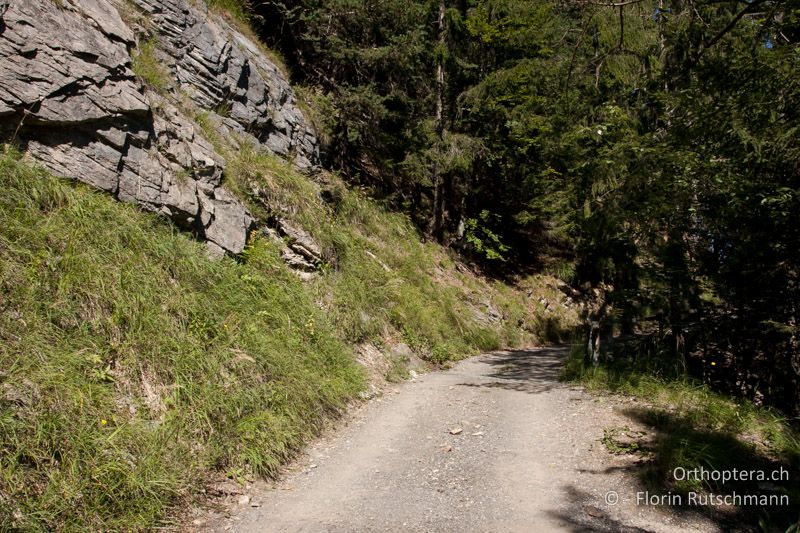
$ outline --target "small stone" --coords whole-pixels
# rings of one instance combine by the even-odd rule
[[[603,512],[599,509],[595,507],[591,506],[584,506],[584,511],[589,515],[596,518],[599,518],[604,516]]]
[[[238,502],[241,505],[246,505],[250,503],[250,496],[248,495],[243,495],[239,497]]]
[[[454,427],[449,430],[450,434],[455,435],[462,433],[463,429],[464,428],[458,427]]]

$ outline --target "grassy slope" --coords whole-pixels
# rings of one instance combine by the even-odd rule
[[[549,326],[538,303],[534,304],[520,292],[498,283],[492,284],[456,268],[456,263],[440,246],[422,241],[405,216],[388,212],[358,192],[349,189],[334,175],[324,175],[322,185],[296,172],[282,160],[251,148],[244,144],[234,153],[217,147],[227,157],[226,184],[241,197],[249,200],[251,210],[264,220],[275,210],[310,232],[321,245],[326,261],[325,274],[310,285],[310,289],[341,337],[349,343],[371,342],[379,343],[389,338],[406,342],[426,359],[438,363],[486,350],[532,342],[544,337]],[[501,312],[506,320],[496,325],[481,324],[475,320],[475,310],[485,311],[487,301]],[[554,315],[555,322],[567,324],[570,316]],[[267,201],[256,201],[252,190],[260,190]],[[330,200],[324,203],[319,191],[325,189]]]
[[[758,523],[761,530],[785,532],[790,524],[800,524],[800,435],[787,419],[779,413],[714,392],[705,385],[689,378],[668,361],[649,358],[638,360],[621,359],[595,368],[587,364],[582,347],[575,347],[564,369],[564,378],[584,385],[592,392],[611,392],[640,399],[627,413],[632,419],[650,428],[651,435],[649,440],[620,448],[613,441],[613,433],[626,433],[626,428],[608,428],[605,443],[613,453],[642,453],[644,461],[635,468],[647,489],[655,494],[701,492],[720,494],[787,494],[791,505],[768,508],[742,508],[740,518]],[[758,482],[716,482],[712,480],[675,480],[674,470],[679,467],[690,469],[703,468],[707,470],[762,470],[768,472],[783,468],[789,472],[789,479],[766,486]],[[707,512],[714,514],[717,509],[707,508]]]
[[[388,213],[363,195],[347,189],[334,175],[324,177],[333,202],[321,201],[320,186],[282,161],[245,145],[234,149],[209,126],[209,116],[179,97],[178,102],[197,122],[227,160],[226,185],[250,204],[251,210],[265,220],[271,213],[252,191],[263,190],[268,204],[313,234],[323,247],[326,264],[322,275],[305,284],[286,268],[275,243],[255,236],[240,261],[209,262],[201,245],[154,216],[86,188],[49,176],[7,148],[0,147],[0,376],[0,529],[79,530],[143,529],[162,523],[169,510],[190,497],[212,475],[272,475],[327,419],[338,413],[365,387],[367,372],[355,363],[354,348],[364,342],[383,348],[402,340],[427,359],[438,364],[503,345],[511,346],[544,338],[575,317],[560,310],[545,317],[541,306],[513,288],[487,282],[464,270],[439,246],[423,243],[405,216]],[[170,98],[169,83],[155,56],[154,41],[146,41],[135,54],[133,68],[149,87]],[[211,5],[247,32],[246,16],[238,0],[212,0]],[[479,323],[475,316],[489,305],[504,314],[500,323]],[[388,361],[388,379],[408,375],[401,360]],[[526,286],[552,291],[544,279],[531,278]]]
[[[403,339],[429,359],[443,361],[499,346],[530,340],[547,326],[514,290],[490,287],[474,276],[457,271],[452,260],[438,247],[421,243],[404,217],[386,213],[368,199],[335,183],[336,203],[324,204],[315,193],[318,186],[276,159],[246,149],[230,161],[228,184],[235,189],[254,179],[292,209],[288,215],[320,239],[329,262],[323,275],[305,284],[285,268],[274,243],[255,237],[241,260],[208,261],[202,246],[160,219],[83,187],[49,176],[4,147],[0,161],[0,438],[0,528],[83,530],[135,529],[159,524],[169,510],[197,490],[211,472],[269,475],[365,386],[364,370],[354,362],[353,347],[360,342],[382,343]],[[492,328],[477,324],[467,301],[479,306],[488,297],[508,318]],[[367,250],[389,267],[387,271]]]
[[[0,388],[0,529],[15,526],[137,527],[152,524],[170,502],[190,488],[208,467],[226,469],[245,464],[259,473],[271,473],[330,413],[338,411],[362,385],[362,372],[354,365],[348,348],[333,333],[301,283],[280,267],[277,251],[258,241],[248,252],[248,264],[207,261],[202,247],[156,219],[101,195],[47,176],[6,154],[0,165],[3,194],[0,203]]]

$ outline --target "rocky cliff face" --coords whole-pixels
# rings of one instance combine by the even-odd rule
[[[294,161],[301,169],[314,170],[320,162],[317,139],[300,111],[288,82],[252,41],[221,18],[188,0],[0,0],[0,137],[15,142],[57,175],[75,178],[152,211],[160,212],[206,241],[214,254],[241,252],[255,221],[247,210],[223,185],[225,163],[182,104],[188,100],[193,108],[207,110],[221,139],[246,140]],[[158,61],[169,74],[169,86],[158,91],[148,88],[132,71],[132,55],[145,39],[156,43]]]

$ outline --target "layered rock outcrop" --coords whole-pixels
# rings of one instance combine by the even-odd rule
[[[273,217],[261,230],[262,235],[272,240],[281,247],[281,257],[288,266],[304,280],[311,279],[315,273],[318,273],[323,262],[323,256],[319,244],[303,229],[280,217]]]
[[[111,0],[27,0],[23,2],[0,1],[0,137],[17,143],[54,173],[79,180],[168,217],[208,242],[211,252],[239,254],[255,221],[244,206],[222,185],[225,162],[192,119],[177,104],[187,96],[196,107],[211,112],[226,110],[213,120],[223,139],[234,133],[295,162],[302,169],[313,170],[319,163],[317,139],[300,111],[288,82],[253,42],[222,19],[186,0],[120,0],[119,4]],[[154,39],[158,44],[160,66],[169,72],[170,86],[157,93],[138,80],[131,67],[138,39]],[[142,27],[121,17],[121,11],[135,9],[147,23]]]
[[[276,65],[267,59],[259,46],[225,22],[188,5],[186,0],[132,0],[146,12],[154,29],[160,36],[160,45],[173,59],[172,69],[179,87],[200,107],[208,110],[227,109],[222,122],[234,131],[254,137],[274,153],[293,160],[298,167],[311,170],[319,161],[317,138],[298,108],[293,91]]]

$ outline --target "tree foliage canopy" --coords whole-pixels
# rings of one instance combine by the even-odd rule
[[[608,287],[609,318],[623,334],[659,331],[662,344],[708,379],[793,410],[800,400],[800,352],[798,348],[800,168],[800,46],[800,2],[771,0],[436,0],[268,0],[254,5],[266,40],[284,51],[299,81],[326,105],[330,163],[352,178],[370,186],[412,216],[422,230],[485,263],[510,268],[544,265],[554,257],[571,259],[572,283]],[[711,372],[702,364],[714,356],[725,360]]]

